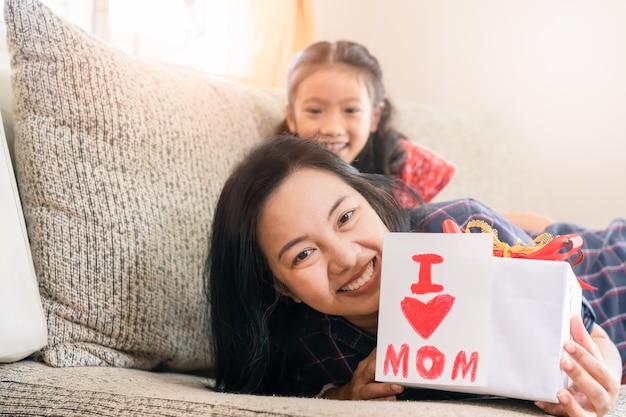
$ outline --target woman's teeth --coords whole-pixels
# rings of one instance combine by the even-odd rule
[[[374,261],[372,260],[361,277],[355,281],[346,286],[341,288],[340,291],[344,292],[351,291],[361,288],[364,285],[371,280],[374,272]]]

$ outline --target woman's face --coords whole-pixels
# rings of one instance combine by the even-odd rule
[[[261,213],[258,233],[261,247],[276,278],[287,287],[287,293],[295,302],[303,302],[314,309],[326,314],[342,316],[357,326],[373,334],[376,330],[380,282],[383,233],[388,230],[379,217],[362,195],[335,175],[323,170],[307,168],[292,173],[269,198]]]
[[[383,104],[374,105],[363,76],[359,76],[353,68],[343,65],[318,69],[301,81],[296,87],[291,105],[287,106],[286,117],[289,130],[303,138],[320,140],[330,150],[338,155],[346,162],[352,163],[364,147],[371,132],[375,131],[380,120]]]

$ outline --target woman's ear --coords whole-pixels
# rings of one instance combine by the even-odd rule
[[[289,131],[293,134],[297,134],[297,131],[295,119],[292,107],[288,104],[287,103],[285,110],[286,117],[286,121]]]
[[[280,295],[285,296],[290,298],[296,303],[301,303],[302,299],[294,295],[289,288],[284,285],[283,283],[276,279],[274,279],[274,287],[275,289]]]
[[[370,132],[372,133],[376,131],[380,122],[385,105],[384,101],[382,101],[374,107],[371,120]]]

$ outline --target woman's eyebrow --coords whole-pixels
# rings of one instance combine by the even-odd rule
[[[294,239],[288,242],[282,247],[277,256],[278,260],[283,256],[285,252],[287,252],[289,249],[305,239],[306,237],[307,236],[302,236]]]
[[[277,256],[279,260],[284,254],[286,252],[291,248],[300,242],[305,240],[306,236],[301,236],[291,240],[284,245],[280,250]],[[339,197],[331,207],[328,213],[328,219],[330,220],[332,216],[335,211],[339,206],[348,196]]]
[[[347,197],[348,196],[343,196],[339,198],[338,198],[334,204],[331,207],[328,214],[328,219],[330,220],[334,212],[338,207]]]

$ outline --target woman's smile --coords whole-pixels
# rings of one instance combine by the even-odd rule
[[[367,264],[364,272],[357,277],[353,279],[347,284],[341,288],[340,288],[339,292],[350,292],[358,290],[364,287],[367,283],[371,282],[374,275],[376,263],[376,257]]]

